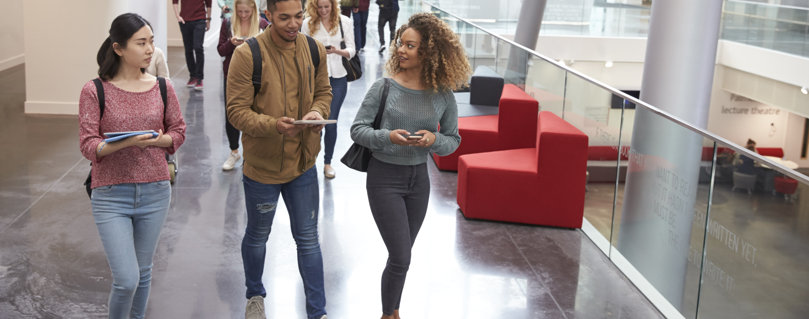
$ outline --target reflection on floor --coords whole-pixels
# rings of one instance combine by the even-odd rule
[[[401,309],[404,318],[660,318],[660,314],[580,231],[467,220],[458,212],[455,200],[455,173],[439,172],[430,161],[432,195],[426,221],[417,241]],[[2,143],[4,163],[0,171],[0,318],[101,318],[105,316],[110,274],[82,184],[90,166],[78,151],[77,118],[23,115],[25,73],[22,65],[0,73],[0,130],[6,137]],[[231,172],[220,171],[227,154],[220,61],[213,46],[206,46],[206,88],[200,93],[178,85],[177,92],[188,126],[186,143],[177,154],[180,171],[173,189],[172,205],[157,250],[148,318],[242,318],[245,304],[240,245],[245,225],[244,198],[241,182],[241,163]],[[324,258],[329,318],[377,318],[380,314],[379,280],[387,255],[368,208],[363,175],[336,163],[337,179],[319,181],[322,200],[320,230]],[[296,265],[296,254],[284,205],[280,205],[268,247],[264,281],[269,291],[266,306],[269,318],[304,318],[303,292]],[[348,129],[367,88],[381,75],[384,58],[376,53],[379,44],[374,34],[375,16],[372,12],[366,49],[361,55],[365,70],[363,78],[351,84],[339,121],[338,153],[344,152],[350,144]],[[187,77],[181,48],[169,48],[168,55],[173,83],[185,83]],[[400,23],[406,19],[406,11],[400,14]]]

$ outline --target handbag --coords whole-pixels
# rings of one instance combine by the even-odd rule
[[[350,60],[342,56],[342,63],[347,73],[346,79],[349,82],[359,79],[362,75],[362,69],[361,62],[358,55],[356,53]],[[340,30],[342,38],[340,45],[342,50],[346,48],[344,33],[342,28],[342,24],[340,21]]]
[[[371,150],[366,147],[354,142],[345,154],[341,159],[341,162],[350,168],[362,172],[366,172],[371,156]],[[376,116],[372,125],[374,129],[378,129],[381,124],[381,120],[389,89],[390,84],[389,79],[385,78],[384,81],[385,81],[382,95]]]

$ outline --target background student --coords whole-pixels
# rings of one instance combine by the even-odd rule
[[[248,38],[256,36],[270,24],[264,19],[259,17],[257,5],[254,0],[237,0],[234,2],[231,1],[231,5],[235,7],[235,14],[232,19],[226,18],[221,25],[219,41],[217,48],[219,55],[225,58],[223,62],[223,69],[225,81],[223,81],[225,96],[225,101],[227,101],[227,81],[228,71],[233,52],[235,48],[243,43]],[[230,124],[226,115],[225,120],[226,133],[229,144],[230,152],[228,157],[221,168],[226,171],[232,170],[241,157],[238,152],[239,144],[240,132]],[[227,112],[225,103],[225,114]]]
[[[343,58],[350,59],[356,54],[352,21],[341,14],[336,0],[311,0],[306,8],[308,17],[303,22],[302,32],[311,36],[322,43],[326,48],[329,79],[333,97],[331,102],[329,119],[337,120],[347,92],[347,72],[342,63]],[[337,124],[329,124],[325,126],[324,176],[330,179],[337,175],[331,164],[337,137]],[[346,48],[342,50],[340,43],[344,40]]]

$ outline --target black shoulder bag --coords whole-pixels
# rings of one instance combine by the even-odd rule
[[[362,172],[366,173],[371,156],[371,150],[366,147],[354,142],[345,154],[341,159],[341,162],[350,168]],[[382,97],[379,104],[378,111],[374,120],[373,125],[373,129],[380,129],[381,121],[388,94],[390,84],[389,79],[385,78],[385,80]]]
[[[100,112],[99,123],[103,117],[105,108],[105,99],[103,85],[99,77],[92,80],[94,82],[97,92]],[[167,90],[165,77],[157,77],[158,82],[164,109],[164,125],[165,121],[167,98]],[[176,162],[168,157],[168,153],[166,156],[169,166],[169,170],[171,178],[171,183],[173,183],[177,172]],[[88,175],[84,183],[88,197],[91,197],[92,191],[91,187],[92,181],[91,177],[92,175],[92,167],[91,171]]]
[[[362,68],[360,60],[358,54],[354,53],[356,54],[350,59],[342,57],[342,63],[347,73],[346,79],[349,82],[359,79],[362,75]],[[344,33],[342,27],[342,23],[340,20],[340,30],[342,39],[340,45],[342,50],[346,48],[345,39]]]

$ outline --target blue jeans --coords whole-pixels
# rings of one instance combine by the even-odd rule
[[[333,98],[331,102],[329,119],[338,119],[339,113],[347,92],[347,77],[335,78],[329,77],[332,90]],[[324,139],[325,143],[324,164],[331,164],[331,160],[333,156],[337,135],[337,124],[329,124],[325,126],[325,135]]]
[[[171,198],[171,187],[168,180],[149,183],[131,184],[121,184],[97,187],[92,192],[92,204],[93,214],[112,274],[113,283],[108,303],[109,309],[109,318],[144,318],[150,289],[152,262],[161,229],[165,221]]]
[[[355,39],[355,47],[357,51],[365,47],[366,37],[368,14],[370,12],[366,11],[362,11],[354,12],[353,15]]]
[[[262,184],[243,175],[243,181],[247,214],[247,225],[242,244],[242,255],[245,274],[246,294],[247,299],[258,295],[267,296],[262,281],[266,252],[266,243],[268,239],[280,194],[283,198],[289,213],[292,234],[297,246],[298,268],[303,281],[306,303],[307,318],[319,318],[324,315],[326,302],[324,285],[323,264],[317,230],[319,203],[319,194],[316,168],[313,167],[292,181],[282,184]]]

